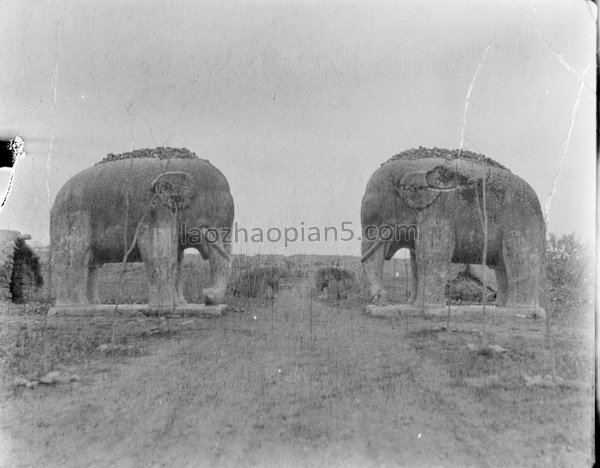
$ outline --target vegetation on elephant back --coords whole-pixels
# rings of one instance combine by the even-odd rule
[[[404,151],[393,156],[386,162],[395,161],[399,159],[409,160],[412,159],[439,158],[445,159],[449,161],[460,159],[466,160],[480,164],[487,164],[491,166],[503,169],[508,170],[506,167],[496,161],[481,154],[472,152],[464,149],[457,149],[451,150],[443,148],[426,148],[421,146],[418,148],[412,148]]]
[[[50,215],[50,227],[52,286],[56,307],[75,307],[102,303],[98,287],[100,269],[104,264],[144,262],[148,281],[148,304],[159,308],[186,304],[182,282],[184,250],[191,248],[197,250],[211,265],[210,281],[203,286],[200,299],[205,304],[219,304],[224,300],[231,264],[231,244],[220,239],[205,243],[203,237],[208,229],[224,232],[233,226],[234,204],[227,179],[216,167],[186,149],[160,148],[136,150],[118,155],[111,154],[101,162],[72,176],[57,193]]]
[[[557,311],[560,316],[565,313],[572,316],[590,312],[593,307],[593,292],[594,278],[593,261],[594,255],[592,249],[581,242],[573,233],[560,236],[551,233],[547,241],[545,254],[546,266],[546,282],[541,299],[545,306]]]

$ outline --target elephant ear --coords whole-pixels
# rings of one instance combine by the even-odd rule
[[[451,190],[455,190],[461,185],[465,183],[465,177],[461,175],[457,172],[445,166],[437,166],[425,174],[426,184],[430,189],[442,191]]]
[[[181,171],[164,172],[154,179],[151,185],[151,191],[161,202],[170,207],[176,206],[180,210],[187,207],[196,194],[197,190],[194,179],[189,173]]]
[[[435,201],[439,197],[440,192],[435,190],[431,190],[427,182],[427,176],[426,172],[420,171],[406,173],[400,180],[400,193],[403,199],[408,205],[414,209],[419,210],[425,209]]]

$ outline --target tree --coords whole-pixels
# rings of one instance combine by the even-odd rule
[[[545,254],[546,266],[546,287],[542,294],[544,302],[551,303],[554,308],[558,307],[566,312],[578,312],[582,308],[592,303],[593,274],[593,252],[579,241],[573,233],[563,235],[559,237],[552,233],[547,241]]]

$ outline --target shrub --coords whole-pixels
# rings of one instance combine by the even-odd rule
[[[248,266],[240,271],[234,272],[228,286],[229,292],[235,297],[259,297],[275,295],[278,293],[280,280],[288,276],[287,271],[283,268],[276,266],[262,265],[264,266]]]
[[[354,291],[356,284],[356,274],[351,270],[336,266],[330,267],[320,267],[315,274],[315,285],[317,294],[321,294],[327,287],[327,297],[334,299],[344,299],[348,298],[348,295]]]
[[[593,252],[579,241],[573,233],[563,235],[559,237],[552,233],[547,241],[545,254],[546,268],[546,279],[542,295],[542,302],[545,307],[559,308],[568,313],[576,312],[585,307],[593,304],[592,288],[594,283],[593,260]]]
[[[467,265],[465,269],[458,272],[456,276],[447,282],[445,289],[445,295],[452,303],[471,304],[482,304],[482,281],[473,274],[470,265]],[[489,284],[489,278],[486,282],[488,294],[486,299],[488,304],[494,303],[496,296],[496,292]]]

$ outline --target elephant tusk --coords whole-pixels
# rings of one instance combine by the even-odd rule
[[[190,177],[188,173],[183,171],[168,171],[160,174],[151,182],[150,186],[153,187],[161,178],[174,175],[186,177]]]
[[[371,245],[367,251],[363,254],[361,258],[361,262],[364,262],[375,252],[382,242],[382,239],[377,239],[374,244]]]
[[[429,190],[436,192],[448,192],[457,190],[457,187],[449,188],[435,188],[429,187]]]
[[[424,186],[402,185],[401,185],[396,188],[399,194],[401,190],[428,190],[434,192],[448,192],[458,190],[459,187],[439,188],[440,187]]]

